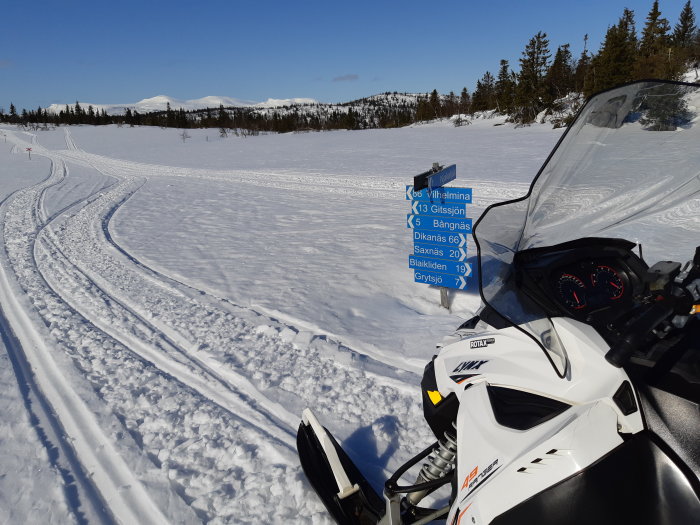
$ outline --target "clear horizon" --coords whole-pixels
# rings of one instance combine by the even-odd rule
[[[352,4],[336,4],[314,0],[299,2],[207,1],[196,4],[182,1],[120,2],[118,12],[112,3],[65,0],[60,3],[38,0],[28,10],[26,2],[10,0],[3,6],[6,24],[0,35],[0,106],[7,112],[12,102],[18,110],[44,108],[55,103],[129,104],[160,95],[187,100],[218,96],[261,102],[269,99],[312,98],[324,103],[344,102],[388,91],[458,93],[464,86],[472,93],[475,83],[487,70],[496,75],[500,59],[507,59],[514,70],[529,39],[540,30],[548,34],[552,55],[559,45],[569,43],[574,57],[581,56],[584,35],[589,34],[588,51],[597,51],[609,25],[615,24],[626,6],[634,11],[638,33],[643,26],[653,0],[602,0],[563,2],[548,0],[527,3],[499,0],[475,5],[451,0],[433,6],[411,0],[400,2],[369,2],[361,0]],[[674,26],[686,0],[660,1],[661,14]]]

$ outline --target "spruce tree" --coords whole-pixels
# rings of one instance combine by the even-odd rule
[[[232,127],[232,123],[231,118],[228,112],[224,108],[223,103],[219,107],[219,111],[217,119],[217,126],[221,129],[227,129]]]
[[[165,123],[166,127],[174,127],[175,125],[175,116],[171,108],[170,101],[166,102],[166,121]]]
[[[472,96],[471,107],[472,112],[489,110],[496,108],[495,93],[495,81],[493,76],[488,70],[481,79],[477,81],[475,89]]]
[[[681,48],[687,48],[692,46],[697,32],[696,20],[695,17],[690,0],[688,0],[679,16],[679,20],[675,27],[671,36],[671,41],[674,46]]]
[[[584,37],[584,48],[575,66],[574,79],[574,90],[579,93],[584,92],[585,79],[591,62],[591,58],[587,51],[588,33]]]
[[[521,69],[518,78],[518,84],[516,90],[516,120],[522,123],[532,122],[540,111],[545,108],[546,88],[544,80],[547,72],[550,57],[549,42],[546,34],[540,31],[528,42],[520,60]]]
[[[669,35],[670,25],[667,19],[661,16],[658,0],[655,0],[646,20],[639,46],[639,52],[635,74],[637,79],[650,78],[671,78],[677,74],[677,69],[672,52]]]
[[[515,74],[510,68],[507,60],[503,59],[500,62],[499,71],[495,85],[495,99],[499,113],[509,114],[513,111],[515,103],[515,90],[517,84]]]
[[[465,114],[470,113],[471,99],[468,91],[465,86],[461,92],[459,106],[460,104],[460,114]]]
[[[595,92],[613,87],[622,83],[628,82],[634,79],[635,65],[637,58],[637,40],[633,11],[624,8],[623,14],[619,20],[617,25],[609,27],[600,50],[592,59],[585,79],[584,92],[587,96]]]
[[[435,88],[431,93],[428,101],[430,106],[433,113],[432,118],[438,118],[441,112],[441,107],[439,95]]]
[[[679,20],[675,27],[670,37],[672,46],[674,47],[681,65],[685,66],[687,62],[692,62],[700,58],[696,44],[700,35],[697,29],[695,15],[690,0],[688,0],[679,16]]]
[[[451,117],[459,112],[458,104],[458,100],[454,92],[450,91],[443,105],[442,112],[442,117]]]
[[[558,47],[551,65],[548,70],[545,80],[546,88],[546,103],[550,104],[555,100],[563,97],[574,89],[574,71],[572,55],[569,49],[569,43]]]
[[[415,120],[421,122],[426,121],[431,119],[431,110],[430,105],[426,96],[420,96],[418,99]]]

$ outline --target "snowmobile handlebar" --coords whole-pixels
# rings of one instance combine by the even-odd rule
[[[634,352],[643,343],[650,331],[674,313],[674,306],[664,301],[662,301],[649,306],[646,311],[627,327],[620,339],[605,355],[606,360],[614,366],[620,368],[626,363]]]
[[[653,269],[660,268],[657,272],[662,273],[670,268],[669,273],[661,278],[665,288],[656,298],[656,302],[651,303],[642,314],[625,327],[619,339],[605,355],[606,360],[614,366],[620,368],[626,363],[634,352],[644,343],[649,333],[656,329],[659,324],[675,315],[686,316],[694,312],[694,304],[700,297],[700,247],[697,247],[692,261],[687,264],[682,272],[678,263],[664,262],[659,263],[650,269],[650,275],[657,276]],[[650,297],[657,295],[653,292]]]

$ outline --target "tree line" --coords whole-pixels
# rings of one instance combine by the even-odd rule
[[[519,60],[520,69],[517,73],[512,70],[507,60],[501,60],[496,77],[487,71],[477,83],[470,101],[469,112],[493,110],[509,115],[514,122],[530,123],[542,112],[559,111],[563,98],[569,93],[581,93],[585,98],[594,93],[631,81],[651,78],[677,80],[691,67],[697,67],[700,56],[700,35],[690,0],[686,2],[674,27],[662,16],[658,0],[654,0],[641,32],[637,32],[634,12],[626,7],[615,25],[610,25],[598,51],[593,54],[587,50],[588,36],[584,35],[584,48],[578,59],[573,58],[569,44],[558,45],[553,58],[546,33],[540,31],[529,40]]]
[[[0,122],[30,126],[36,128],[76,124],[100,125],[111,124],[134,126],[153,126],[188,129],[195,128],[219,128],[220,134],[225,135],[234,130],[245,130],[252,134],[263,132],[283,132],[313,130],[356,129],[385,128],[404,126],[415,122],[416,102],[405,101],[398,104],[387,102],[391,94],[386,93],[383,99],[363,99],[343,104],[309,104],[266,108],[244,107],[224,107],[193,110],[173,109],[167,104],[166,110],[141,113],[126,107],[123,115],[111,115],[90,106],[82,107],[78,101],[75,105],[69,105],[57,112],[50,112],[42,108],[32,111],[23,110],[19,114],[12,103],[8,114],[0,108]]]
[[[596,92],[630,81],[648,78],[677,79],[700,59],[700,34],[690,0],[686,2],[673,29],[660,10],[659,1],[654,0],[640,34],[637,30],[634,11],[626,8],[615,25],[610,25],[597,53],[588,52],[588,35],[583,36],[583,50],[579,58],[573,58],[569,43],[558,46],[553,56],[546,33],[540,31],[529,40],[519,60],[519,71],[514,71],[507,60],[501,59],[495,76],[488,70],[477,82],[472,94],[464,87],[458,96],[453,92],[442,96],[436,89],[425,95],[397,97],[397,93],[363,99],[343,104],[321,104],[288,106],[268,109],[242,107],[196,110],[172,109],[168,103],[165,111],[143,113],[127,108],[123,115],[110,115],[91,106],[84,108],[77,102],[57,112],[49,112],[45,109],[17,111],[12,103],[8,114],[0,107],[0,121],[24,125],[113,124],[134,126],[139,125],[182,128],[218,128],[222,136],[233,130],[247,130],[252,133],[316,130],[389,128],[458,115],[456,123],[461,122],[461,116],[492,110],[508,115],[511,121],[526,124],[534,121],[539,114],[563,111],[567,94],[581,94],[580,100]]]

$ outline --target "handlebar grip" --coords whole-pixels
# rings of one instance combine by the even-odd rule
[[[661,322],[673,314],[674,310],[673,306],[664,302],[660,302],[652,305],[639,317],[629,325],[620,339],[605,355],[606,360],[614,366],[620,368],[626,363],[634,352],[642,343],[648,334]]]

